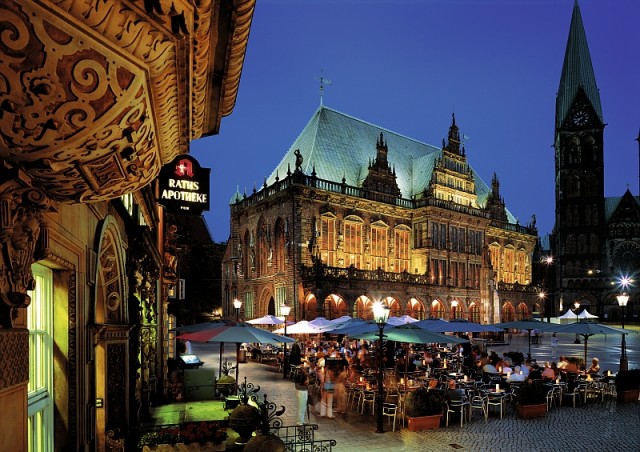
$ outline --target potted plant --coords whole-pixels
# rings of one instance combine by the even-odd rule
[[[439,428],[442,415],[445,403],[444,393],[439,390],[429,390],[424,386],[410,392],[406,396],[404,414],[408,421],[408,431],[418,431]]]
[[[542,381],[526,381],[522,386],[518,394],[518,400],[517,409],[518,417],[522,419],[544,416],[547,410],[547,404],[546,397],[549,390]]]
[[[217,380],[216,385],[216,391],[224,397],[226,397],[236,392],[236,381],[234,377],[229,374],[237,367],[226,360],[221,367],[222,376]]]
[[[615,379],[617,397],[618,401],[624,402],[637,401],[640,395],[640,369],[631,369],[627,370],[623,370],[619,371]]]

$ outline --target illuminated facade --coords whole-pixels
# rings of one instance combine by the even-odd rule
[[[604,197],[604,131],[605,125],[600,98],[579,6],[575,2],[556,101],[555,135],[556,201],[556,221],[550,245],[553,262],[549,270],[555,278],[547,284],[555,294],[554,311],[559,315],[574,307],[575,301],[602,319],[620,320],[621,311],[615,296],[625,289],[619,284],[622,277],[636,278],[640,263],[640,197],[632,195],[629,189],[621,197]],[[637,295],[632,292],[626,316],[633,318],[638,312]]]
[[[417,317],[465,318],[485,323],[525,316],[542,309],[538,304],[537,289],[532,283],[532,258],[537,239],[535,224],[521,226],[506,208],[501,196],[497,176],[488,187],[471,167],[454,118],[442,147],[430,146],[328,108],[321,106],[264,185],[249,196],[236,193],[231,201],[231,235],[223,262],[223,299],[227,313],[232,313],[231,301],[237,297],[243,301],[244,318],[251,318],[269,314],[280,315],[280,307],[285,303],[293,306],[292,314],[296,320],[346,315],[371,318],[371,302],[385,298],[394,315],[408,314]]]
[[[170,270],[176,259],[170,248],[162,209],[156,203],[153,183],[162,167],[178,155],[188,153],[191,140],[218,133],[222,116],[230,114],[234,106],[254,7],[254,1],[124,0],[107,1],[93,0],[56,1],[6,0],[0,6],[0,238],[0,407],[9,414],[0,427],[0,450],[14,451],[87,450],[110,450],[123,444],[132,427],[146,415],[150,403],[163,397],[167,355],[170,351],[166,313],[167,289],[175,280]]]

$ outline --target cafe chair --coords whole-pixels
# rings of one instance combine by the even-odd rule
[[[446,402],[446,425],[448,428],[449,422],[449,414],[455,414],[459,413],[460,417],[460,427],[464,426],[463,425],[465,412],[469,409],[470,404],[466,399],[454,400],[450,400]]]
[[[560,392],[560,388],[551,386],[549,389],[546,396],[547,407],[547,411],[551,411],[549,410],[556,405],[556,401]]]
[[[568,385],[568,386],[567,390],[563,392],[563,398],[571,399],[573,407],[574,409],[576,406],[576,401],[577,397],[579,400],[580,394],[577,385]]]
[[[469,411],[469,422],[472,419],[474,410],[478,410],[481,411],[485,420],[486,424],[488,420],[488,396],[478,393],[472,396],[470,400]]]
[[[349,406],[350,409],[355,411],[359,411],[360,405],[364,396],[364,392],[363,391],[356,388],[354,388],[352,392],[350,401]]]
[[[388,419],[389,424],[391,424],[393,418],[393,424],[392,431],[395,431],[396,423],[396,418],[398,407],[396,404],[390,403],[383,403],[383,417],[387,417]]]
[[[499,409],[500,419],[503,419],[504,407],[505,393],[493,393],[489,392],[487,395],[488,397],[487,408],[488,412],[493,406],[495,409]]]
[[[363,391],[363,397],[361,401],[361,414],[364,414],[365,408],[366,405],[370,405],[371,412],[372,416],[374,414],[375,400],[375,393],[376,392],[367,390],[368,391]]]

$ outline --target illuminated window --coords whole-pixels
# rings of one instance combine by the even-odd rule
[[[53,295],[52,272],[44,266],[33,263],[32,268],[35,281],[35,290],[28,292],[31,302],[27,309],[27,326],[29,330],[29,363],[28,404],[28,445],[30,451],[46,451],[53,450],[54,427],[53,380]]]
[[[469,308],[469,320],[476,323],[480,323],[480,310],[478,305],[474,303],[472,303]]]
[[[372,269],[379,269],[386,270],[387,244],[388,231],[387,228],[379,227],[371,227],[371,247]]]
[[[335,217],[326,215],[321,217],[321,228],[320,249],[322,262],[329,266],[335,266],[335,251],[336,247],[335,232],[335,224],[336,222]]]
[[[515,251],[511,248],[506,248],[504,251],[504,266],[503,281],[507,283],[515,283]]]
[[[444,316],[444,310],[443,306],[439,301],[435,300],[432,302],[431,309],[431,317],[436,318],[443,318]]]
[[[362,223],[358,223],[351,221],[345,221],[344,226],[344,242],[345,264],[347,268],[352,265],[358,268],[362,268]]]
[[[124,195],[120,198],[125,208],[131,217],[133,217],[134,207],[134,200],[133,195],[129,193],[129,194]]]
[[[408,229],[395,229],[394,233],[395,235],[394,260],[394,268],[395,272],[400,272],[409,271],[409,246],[410,234]]]

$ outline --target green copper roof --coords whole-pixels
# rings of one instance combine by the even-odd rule
[[[409,199],[415,195],[421,196],[422,192],[428,187],[436,160],[442,155],[441,149],[345,114],[321,105],[267,180],[268,185],[273,184],[277,175],[281,180],[287,176],[288,171],[294,172],[296,157],[293,152],[298,148],[303,159],[301,170],[309,176],[314,169],[318,178],[340,183],[344,179],[347,185],[360,187],[368,172],[368,163],[376,157],[376,142],[381,132],[388,147],[388,159],[390,167],[395,169],[402,198]],[[490,191],[490,187],[473,171],[479,204],[483,205]],[[516,223],[515,217],[507,211],[509,222]]]
[[[576,0],[574,6],[565,54],[559,88],[557,96],[556,115],[556,126],[561,126],[565,119],[581,86],[584,91],[602,123],[604,123],[599,93],[596,82],[578,1]]]

